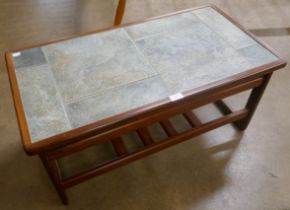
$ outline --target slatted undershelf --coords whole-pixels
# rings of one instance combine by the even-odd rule
[[[99,175],[108,171],[126,164],[133,161],[181,142],[189,139],[193,137],[226,124],[235,122],[247,116],[249,110],[243,109],[238,111],[234,111],[226,105],[226,103],[221,100],[214,103],[216,106],[224,116],[217,119],[212,120],[208,122],[203,123],[191,110],[180,114],[187,122],[190,126],[190,129],[182,132],[178,131],[172,122],[168,119],[157,122],[163,130],[167,137],[161,141],[157,141],[153,136],[148,127],[137,128],[136,132],[143,145],[142,148],[139,148],[134,151],[130,151],[126,144],[122,136],[116,138],[109,141],[114,149],[115,157],[107,161],[92,167],[77,174],[69,177],[62,180],[62,187],[67,188],[71,187],[89,178]]]
[[[147,127],[144,127],[137,130],[136,131],[144,146],[146,147],[150,147],[150,145],[155,145],[156,141],[150,131]],[[171,137],[177,136],[181,133],[177,131],[177,130],[172,122],[168,119],[158,122],[158,123],[167,135],[167,139],[163,140],[164,141],[170,140]],[[114,149],[117,156],[121,156],[128,155],[130,154],[129,150],[125,147],[127,146],[121,136],[117,138],[110,141]],[[191,129],[194,129],[203,125],[203,124],[193,111],[191,111],[191,110],[181,114],[191,127]],[[223,101],[221,100],[214,103],[215,105],[224,115],[228,115],[233,113],[232,109]]]
[[[136,131],[144,147],[149,147],[154,145],[159,142],[156,141],[150,131],[150,129],[146,127],[144,127],[137,130]],[[172,137],[176,136],[180,134],[175,127],[172,122],[168,119],[162,121],[158,123],[163,130],[166,134],[167,138],[161,141],[166,141],[170,139]],[[129,150],[125,147],[127,146],[121,136],[117,138],[110,141],[112,145],[117,156],[119,156],[130,155],[130,154]],[[192,127],[196,127],[202,124],[193,112],[188,112],[183,114],[183,115],[188,122]]]
[[[136,131],[144,146],[144,147],[148,147],[152,146],[157,142],[154,138],[150,131],[151,130],[146,127],[144,127],[137,130]],[[161,141],[170,141],[171,137],[177,136],[180,134],[175,127],[171,120],[167,119],[158,123],[163,130],[166,134],[168,138]],[[121,136],[117,138],[110,141],[115,151],[116,155],[120,156],[129,155],[131,155],[130,154],[129,150],[125,147],[127,146]],[[181,114],[191,127],[191,129],[194,129],[202,125],[202,121],[198,118],[194,112],[191,110]],[[229,107],[222,101],[218,101],[214,104],[221,110],[222,113],[227,115],[233,113]]]

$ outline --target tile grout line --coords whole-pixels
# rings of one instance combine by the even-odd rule
[[[94,93],[83,96],[78,98],[79,99],[73,100],[68,100],[68,103],[67,101],[66,105],[70,105],[76,103],[77,103],[88,98],[96,96],[103,91],[95,91]],[[110,90],[119,89],[121,87],[128,86],[140,81],[141,81],[155,77],[159,76],[157,75],[153,75],[146,77],[147,78],[140,79],[136,81],[132,81],[125,84],[126,85],[121,85],[113,87],[107,89],[105,90]]]
[[[134,47],[140,55],[144,58],[146,63],[150,66],[151,70],[153,70],[156,75],[159,75],[160,74],[153,66],[147,57],[138,47],[135,42],[132,38],[128,33],[126,29],[123,28],[122,30],[124,31],[126,35],[132,43]]]
[[[136,43],[133,39],[129,34],[125,28],[123,28],[123,30],[127,36],[128,36],[130,40],[133,44],[136,49],[149,65],[156,74],[155,76],[159,76],[166,86],[167,89],[170,94],[171,90],[167,83],[166,83],[162,77],[161,73],[158,71],[159,70],[154,68],[152,63],[150,62],[148,58],[139,48],[136,44]]]
[[[259,46],[266,50],[268,52],[272,55],[277,58],[277,56],[271,52],[254,39],[248,35],[248,34],[243,31],[238,27],[231,22],[229,22],[232,26],[248,37],[253,41],[253,44],[239,48],[237,49],[233,44],[228,41],[227,40],[225,37],[220,34],[220,32],[216,32],[208,23],[200,18],[198,14],[195,14],[195,11],[189,13],[193,14],[192,15],[199,19],[201,23],[220,38],[226,43],[236,52],[244,59],[247,60],[245,56],[246,55],[243,55],[241,51],[248,48],[255,46]],[[214,10],[214,12],[218,13],[219,16],[221,14],[219,13]],[[250,64],[251,64],[249,61],[247,62]]]
[[[49,65],[49,61],[45,53],[42,48],[40,48],[42,51],[46,61],[49,68],[49,71],[51,75],[56,91],[58,97],[62,108],[66,119],[70,128],[70,129],[74,128],[71,123],[68,116],[63,100],[61,96],[62,96],[59,89],[58,85],[53,72],[51,66]],[[64,131],[60,133],[66,132]]]
[[[138,38],[134,38],[129,35],[131,39],[135,42],[141,41],[146,39],[153,38],[153,37],[161,35],[170,31],[171,32],[172,32],[171,30],[158,32],[150,35],[149,35]],[[182,16],[183,16],[188,13],[190,12],[184,12],[186,13],[176,14],[178,15],[173,15],[171,18]],[[152,22],[159,21],[166,19],[167,18],[163,18],[159,19],[148,21],[148,23]],[[130,26],[126,27],[127,28],[133,27],[132,28],[135,26],[142,25],[142,23],[139,24]],[[190,16],[191,21],[193,21],[194,23],[194,21]],[[126,29],[125,29],[128,34],[129,34]]]
[[[144,40],[158,36],[164,33],[165,32],[158,32],[156,33],[151,35],[145,36],[141,38],[138,38],[134,40],[136,42]],[[132,38],[131,38],[132,40],[134,39]]]
[[[209,24],[200,18],[198,14],[195,14],[194,10],[193,12],[191,12],[192,15],[199,19],[202,24],[203,24],[210,30],[224,41],[230,45],[228,46],[231,46],[234,50],[238,51],[240,49],[246,48],[252,46],[256,44],[260,44],[259,43],[243,31],[238,27],[236,26],[231,22],[229,22],[233,27],[237,29],[243,34],[250,38],[254,43],[255,44],[248,45],[248,46],[237,49],[236,48],[233,44],[227,41],[225,37],[221,36],[220,32],[218,32],[212,28]],[[219,16],[220,14],[221,16],[221,14],[217,12]]]
[[[244,55],[241,54],[240,50],[251,47],[256,45],[260,45],[255,40],[250,37],[250,39],[251,39],[256,43],[239,49],[237,49],[229,42],[222,36],[213,29],[204,21],[196,14],[193,12],[191,12],[192,15],[199,19],[202,24],[217,36],[223,41],[229,45],[227,46],[229,46],[236,52],[244,59],[246,59]],[[233,26],[235,27],[243,33],[248,36],[248,35],[239,28],[234,25]],[[220,15],[219,12],[218,14]]]
[[[128,83],[115,86],[111,87],[112,88],[108,88],[105,90],[110,90],[115,89],[121,87],[125,85],[129,85],[136,82],[151,78],[157,76],[158,76],[158,74],[153,68],[148,61],[146,63],[146,59],[145,56],[142,55],[141,52],[136,52],[140,55],[141,59],[143,56],[144,60],[144,64],[147,64],[149,69],[152,71],[152,75],[151,73],[149,74],[145,72],[146,73],[145,78],[140,79],[135,81],[128,82]],[[76,98],[77,99],[70,99],[66,100],[65,104],[66,106],[71,104],[79,102],[83,100],[85,100],[90,97],[96,96],[97,94],[101,92],[102,91],[95,90],[93,93],[84,95],[84,96]],[[100,65],[105,63],[112,58],[109,58],[108,60],[100,62],[101,63],[99,63],[95,65]],[[136,46],[132,42],[133,48],[136,48]],[[124,31],[123,29],[122,29],[117,29],[115,30]],[[130,42],[132,40],[127,37]],[[95,36],[96,36],[96,34],[92,35]],[[127,34],[124,35],[128,36]],[[137,51],[139,50],[137,49],[136,49]],[[48,60],[47,57],[46,60]]]
[[[124,32],[124,33],[137,51],[140,56],[144,58],[145,64],[148,64],[150,69],[154,72],[153,73],[152,75],[147,75],[146,78],[143,78],[136,81],[132,81],[128,83],[121,85],[113,87],[106,89],[107,90],[112,90],[118,88],[119,88],[125,85],[127,86],[135,83],[140,81],[155,77],[160,76],[160,74],[154,69],[152,65],[149,61],[147,57],[143,54],[129,35],[125,29],[119,29],[119,30]],[[96,91],[95,93],[89,94],[79,98],[75,100],[68,100],[68,102],[66,104],[68,105],[82,101],[84,99],[95,96],[102,91]]]

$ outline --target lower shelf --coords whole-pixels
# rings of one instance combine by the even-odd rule
[[[136,132],[139,136],[144,146],[143,148],[133,152],[129,152],[121,136],[110,141],[116,153],[116,157],[108,161],[98,165],[67,178],[61,181],[62,188],[68,188],[78,184],[86,180],[111,170],[127,164],[136,160],[174,145],[192,138],[201,134],[219,127],[229,123],[233,123],[240,120],[244,118],[248,115],[248,110],[245,109],[234,112],[230,111],[230,113],[220,118],[211,121],[206,123],[202,123],[196,116],[193,112],[189,111],[182,114],[191,126],[192,128],[184,132],[180,133],[176,130],[174,126],[169,120],[165,120],[159,123],[164,130],[168,137],[168,138],[157,143],[152,136],[148,128],[145,127],[137,129]]]

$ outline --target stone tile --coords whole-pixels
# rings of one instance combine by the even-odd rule
[[[196,23],[193,27],[178,31],[168,34],[169,33],[162,34],[137,41],[137,45],[148,58],[153,65],[159,73],[167,71],[182,71],[188,69],[197,68],[212,61],[214,59],[223,56],[225,52],[229,51],[233,51],[232,47],[228,45],[225,41],[218,36],[206,26],[202,23]]]
[[[256,44],[257,43],[253,39],[243,32],[233,24],[224,17],[222,16],[212,8],[203,8],[205,9],[195,10],[193,13],[199,18],[214,31],[226,41],[236,49],[240,49],[246,47]]]
[[[227,56],[222,57],[217,59],[214,59],[210,62],[196,68],[190,68],[184,69],[180,71],[172,71],[162,72],[161,76],[168,86],[173,93],[186,92],[184,91],[192,90],[199,87],[218,81],[225,78],[242,72],[248,69],[251,65],[244,57],[240,55],[236,52],[232,51],[232,55],[227,57]]]
[[[155,74],[148,63],[136,48],[134,44],[130,39],[127,33],[122,29],[88,36],[43,47],[45,53],[51,66],[65,103],[75,102],[96,92],[120,86],[121,85],[147,78]]]
[[[99,92],[94,96],[78,102],[67,105],[67,112],[73,127],[78,127],[113,115],[127,111],[133,108],[135,108],[166,98],[169,94],[168,90],[166,86],[159,76],[153,77],[135,82],[128,85],[121,86],[117,88],[109,90],[103,92]]]
[[[40,48],[34,48],[32,49],[25,50],[20,52],[22,53],[18,55],[13,58],[15,67],[18,68],[22,68],[31,66],[38,65],[46,64],[46,60],[42,51]]]
[[[249,47],[241,49],[238,51],[252,64],[251,67],[253,68],[259,66],[276,61],[278,58],[270,52],[260,45],[254,45]]]
[[[43,139],[71,129],[70,125],[67,118],[59,95],[55,86],[51,71],[48,65],[41,65],[27,68],[17,69],[17,78],[20,88],[22,101],[23,103],[32,141],[38,141]]]
[[[151,21],[141,24],[139,24],[127,27],[126,28],[127,31],[134,41],[135,40],[141,39],[160,34],[161,33],[171,33],[176,31],[183,30],[190,27],[193,27],[193,24],[198,23],[200,20],[195,16],[190,13],[183,13],[178,15],[165,18],[163,18]]]

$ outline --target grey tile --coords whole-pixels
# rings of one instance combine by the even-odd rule
[[[147,78],[155,74],[149,64],[144,58],[142,54],[138,51],[126,32],[122,29],[88,36],[43,47],[45,53],[51,66],[65,103],[69,103],[80,100],[83,98],[95,93],[95,92],[112,88],[125,84]]]
[[[228,51],[233,49],[223,39],[219,37],[206,26],[202,23],[196,23],[193,27],[171,33],[162,34],[137,41],[137,45],[149,59],[150,61],[159,73],[165,71],[180,71],[185,70],[189,68],[197,68],[202,65],[206,64],[210,62],[214,59],[224,55]]]
[[[209,62],[208,63],[195,68],[188,68],[181,71],[172,71],[162,72],[161,76],[168,86],[173,93],[178,93],[183,92],[197,88],[217,81],[225,78],[242,72],[248,69],[251,65],[245,58],[235,51],[231,51],[231,55],[226,56],[214,59]]]
[[[251,67],[252,68],[259,66],[276,61],[278,58],[270,52],[263,47],[259,45],[255,45],[245,48],[239,50],[240,53],[252,64]]]
[[[213,9],[211,8],[205,8],[203,9],[195,10],[193,13],[212,29],[214,31],[225,40],[235,48],[238,49],[250,46],[257,43],[255,41],[245,33]]]
[[[38,65],[46,64],[46,60],[42,51],[40,48],[32,48],[34,49],[30,49],[22,51],[21,51],[19,55],[18,55],[13,58],[14,62],[16,68],[22,68],[31,66]]]
[[[67,105],[67,112],[73,127],[77,127],[111,116],[115,114],[121,113],[140,106],[149,104],[149,103],[166,98],[169,94],[168,90],[166,86],[159,76],[154,77],[142,80],[126,85],[113,89],[102,92],[100,92],[94,96],[78,102]]]
[[[17,71],[17,78],[20,88],[21,96],[23,103],[30,133],[31,139],[35,142],[68,130],[71,128],[65,113],[59,96],[55,87],[51,72],[48,65],[41,65],[32,67],[19,69]]]
[[[144,23],[126,27],[126,29],[130,36],[135,40],[141,39],[160,34],[161,33],[171,33],[175,31],[183,30],[190,27],[194,27],[194,24],[198,22],[200,20],[190,13],[183,13],[181,14],[165,18],[163,18],[151,21]]]

